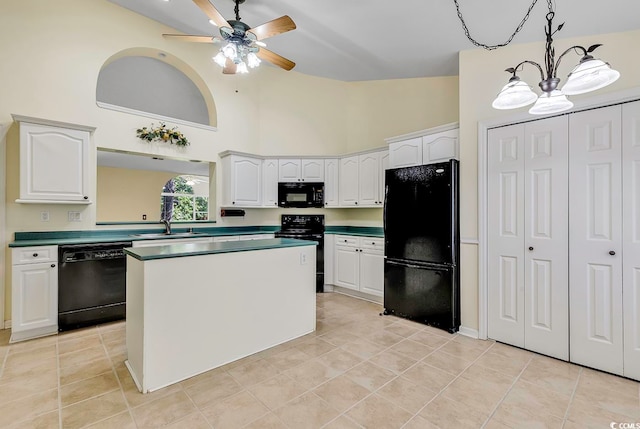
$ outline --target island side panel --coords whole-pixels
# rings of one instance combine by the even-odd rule
[[[142,390],[143,371],[144,367],[143,363],[144,319],[144,263],[130,256],[127,256],[126,289],[126,335],[127,357],[126,364],[139,390]]]
[[[144,321],[144,391],[152,391],[311,332],[315,330],[315,245],[281,248],[145,261],[144,278],[145,298]]]

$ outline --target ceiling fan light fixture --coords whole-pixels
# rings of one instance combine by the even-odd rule
[[[235,43],[230,42],[221,49],[221,51],[225,57],[233,60],[236,58],[238,51]]]
[[[560,90],[555,89],[554,91],[542,93],[536,102],[529,111],[530,114],[537,115],[542,115],[556,113],[571,109],[574,104],[570,101],[567,98]]]
[[[611,68],[609,64],[599,59],[595,59],[590,56],[585,56],[580,62],[571,72],[568,76],[567,82],[562,89],[563,93],[567,95],[573,95],[580,94],[596,90],[604,87],[616,81],[620,76],[619,72]]]
[[[259,66],[261,62],[261,61],[255,53],[251,52],[247,55],[247,65],[251,68],[255,68]]]
[[[248,73],[247,65],[242,61],[238,63],[237,66],[236,72],[241,74],[245,74]]]
[[[492,104],[493,108],[502,110],[523,107],[533,103],[539,97],[532,91],[530,86],[524,82],[517,76],[513,76],[509,81],[502,89]]]
[[[225,55],[221,52],[217,52],[219,53],[214,57],[213,56],[213,61],[221,67],[224,67],[226,63],[226,59]]]

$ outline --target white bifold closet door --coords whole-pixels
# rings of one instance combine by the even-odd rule
[[[570,296],[571,307],[570,318],[570,358],[573,362],[619,374],[623,373],[622,227],[621,138],[621,109],[619,105],[572,114],[569,119],[570,139],[569,162],[570,190],[569,200],[570,214],[569,232]]]
[[[568,360],[568,283],[567,226],[568,222],[567,151],[568,128],[566,118],[559,117],[489,130],[488,153],[488,199],[489,209],[488,232],[488,281],[488,333],[491,338],[561,359]]]
[[[640,102],[635,102],[622,105],[622,121],[623,125],[622,142],[622,159],[623,219],[623,289],[624,333],[624,375],[640,381]]]

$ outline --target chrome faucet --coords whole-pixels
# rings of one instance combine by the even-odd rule
[[[161,223],[163,223],[165,227],[165,234],[171,235],[171,224],[169,219],[161,219]]]

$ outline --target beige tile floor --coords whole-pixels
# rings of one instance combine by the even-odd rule
[[[611,422],[640,423],[639,383],[489,341],[474,340],[389,316],[379,317],[381,306],[330,292],[317,297],[317,332],[147,395],[138,393],[123,364],[126,354],[124,323],[109,324],[8,346],[9,331],[0,331],[0,428],[153,428],[294,428],[403,428],[407,429],[452,428],[609,428]]]

